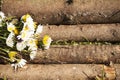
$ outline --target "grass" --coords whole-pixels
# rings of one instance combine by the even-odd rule
[[[72,41],[68,40],[68,41],[59,40],[57,41],[53,41],[51,45],[120,45],[120,42],[84,42],[76,41]]]

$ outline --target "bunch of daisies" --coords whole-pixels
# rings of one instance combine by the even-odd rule
[[[19,67],[23,67],[26,63],[27,62],[24,58],[23,60],[22,54],[25,53],[29,54],[30,59],[33,60],[35,57],[37,53],[39,42],[39,37],[43,30],[43,26],[41,24],[37,25],[37,23],[33,21],[32,17],[28,14],[22,16],[20,20],[17,19],[13,17],[6,17],[4,13],[2,12],[0,12],[0,43],[1,41],[0,50],[0,58],[2,58],[10,62],[12,66],[16,69]],[[43,45],[44,49],[49,49],[52,39],[47,35],[46,34],[43,38],[42,43],[42,47]]]

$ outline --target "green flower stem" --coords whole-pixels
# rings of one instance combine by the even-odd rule
[[[2,56],[0,56],[0,58],[2,58],[10,62],[10,59],[6,57]]]
[[[29,53],[31,51],[25,50],[21,51],[24,53]]]
[[[1,37],[0,35],[0,39],[2,39],[6,40],[6,38],[5,37]]]
[[[9,53],[9,50],[4,49],[0,48],[0,50],[5,52],[8,53]]]
[[[7,54],[5,52],[1,52],[0,50],[0,54],[5,55]]]

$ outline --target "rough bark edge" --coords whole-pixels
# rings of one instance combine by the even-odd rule
[[[0,9],[8,15],[10,15],[10,14],[14,16],[20,17],[24,14],[29,13],[33,16],[36,21],[41,23],[42,24],[73,24],[90,23],[116,23],[120,22],[120,8],[119,4],[120,0],[101,0],[73,0],[72,3],[69,3],[68,0],[51,0],[53,1],[47,0],[30,0],[32,1],[24,0],[3,0],[2,7],[2,9]],[[8,5],[11,4],[13,5]]]
[[[6,76],[8,79],[9,80],[29,80],[27,79],[32,80],[64,80],[62,79],[67,80],[93,80],[94,77],[95,79],[95,76],[101,76],[103,71],[103,67],[104,65],[88,64],[64,64],[60,65],[60,64],[55,65],[57,64],[43,65],[37,65],[33,64],[35,65],[28,65],[22,69],[20,69],[16,72],[14,72],[12,68],[11,69],[10,65],[0,65],[0,77]],[[114,68],[115,67],[116,76],[116,80],[119,80],[120,78],[120,67],[119,69],[120,64],[115,64],[113,68],[112,67],[110,68],[111,67],[108,68],[109,70]]]
[[[97,64],[101,63],[108,64],[111,60],[114,63],[120,63],[120,46],[118,45],[72,45],[74,46],[70,45],[72,46],[66,45],[53,45],[55,46],[51,46],[50,49],[46,50],[39,50],[37,55],[35,59],[29,63],[46,63],[44,64],[51,63],[83,63],[81,64],[88,63],[97,63]]]
[[[51,38],[55,41],[60,40],[64,41],[62,40],[67,41],[67,40],[80,41],[105,41],[114,42],[118,41],[116,42],[120,41],[120,24],[88,24],[84,25],[58,25],[60,26],[52,25],[44,25],[43,28],[44,26],[42,34],[40,35],[41,39],[44,35],[48,34],[47,35],[51,36]]]
[[[70,64],[68,63],[72,64],[76,63],[79,64],[77,63],[86,64],[84,63],[88,64],[93,63],[99,64],[100,63],[106,64],[110,63],[111,60],[114,63],[120,63],[120,45],[70,45],[72,46],[68,45],[53,45],[47,50],[43,50],[39,49],[35,59],[29,61],[29,56],[27,56],[23,54],[23,58],[28,59],[28,62],[31,63],[35,63],[40,64],[38,63],[47,64],[52,64],[50,63],[56,64],[61,63],[59,64],[65,63]],[[5,63],[5,61],[4,60],[0,60],[0,63]]]

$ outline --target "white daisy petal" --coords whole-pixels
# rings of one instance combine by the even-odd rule
[[[43,47],[44,45],[44,49],[49,49],[50,45],[53,40],[52,41],[51,37],[47,37],[46,40],[44,36],[43,44],[44,43]]]
[[[7,37],[6,42],[7,46],[12,47],[14,46],[14,39],[15,35],[12,31],[8,36],[8,39]]]
[[[37,50],[37,46],[31,46],[27,49],[31,51],[36,51]]]
[[[33,21],[32,17],[28,14],[24,15],[21,17],[21,20],[24,22],[22,23],[28,22],[32,22]]]
[[[49,49],[50,47],[50,45],[46,45],[45,47],[44,45],[44,49]]]
[[[42,33],[43,30],[43,26],[42,25],[38,25],[37,29],[35,34],[38,35],[41,33]]]
[[[23,63],[23,64],[27,62],[25,59],[21,59],[21,63]]]
[[[0,16],[3,20],[5,18],[5,14],[1,11],[0,12]]]
[[[20,67],[23,68],[22,62],[21,65],[19,62]]]
[[[17,64],[17,67],[21,67],[21,65],[19,64]]]
[[[16,64],[11,64],[11,67],[14,67],[15,65]]]
[[[30,55],[30,59],[33,60],[35,57],[37,53],[37,51],[31,51]]]
[[[34,22],[28,23],[27,22],[25,23],[24,24],[22,31],[35,31],[34,24]]]
[[[25,59],[21,59],[19,63],[17,64],[21,64],[20,65],[22,68],[26,63],[27,61]]]
[[[16,45],[17,50],[20,51],[24,50],[26,48],[27,44],[25,41],[20,41],[22,42],[18,42]]]
[[[35,31],[22,31],[20,35],[17,36],[17,37],[22,39],[23,41],[27,41],[33,36],[34,32]]]
[[[13,32],[14,29],[15,31],[15,25],[11,23],[7,23],[7,29],[9,32]]]
[[[16,63],[14,67],[15,68],[15,72],[18,66]]]
[[[15,68],[15,71],[18,67],[23,68],[23,67],[26,63],[27,61],[25,59],[22,59],[18,62],[10,65]]]
[[[27,18],[26,21],[28,23],[32,23],[33,21],[32,17],[31,16]]]
[[[29,45],[26,45],[30,48],[27,49],[31,51],[37,50],[38,46],[37,48],[37,44],[36,41],[38,40],[34,39],[31,38],[29,39],[27,44]]]

